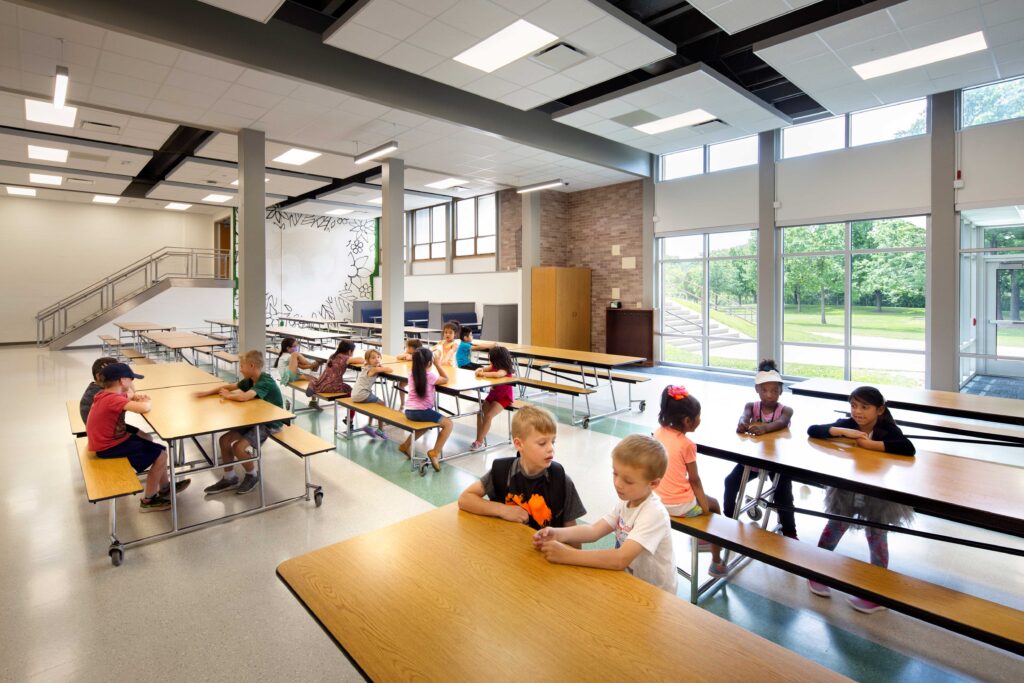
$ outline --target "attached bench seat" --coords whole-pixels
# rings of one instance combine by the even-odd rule
[[[690,518],[671,517],[671,522],[674,529],[727,548],[743,555],[795,574],[859,596],[908,615],[1020,655],[1024,653],[1024,612],[892,571],[766,531],[756,526],[716,514]]]
[[[96,503],[142,492],[143,488],[135,471],[130,464],[127,458],[117,458],[101,459],[88,449],[88,437],[79,437],[75,442],[89,502]]]
[[[133,349],[120,348],[119,354],[125,358],[132,360],[142,359],[146,357],[145,354],[142,353]]]
[[[587,378],[611,379],[615,381],[636,384],[652,381],[650,376],[589,367],[585,367],[582,372]],[[552,363],[545,370],[546,372],[559,373],[580,376],[580,366],[557,363]]]
[[[595,393],[595,389],[585,387],[569,385],[541,380],[526,377],[522,377],[517,380],[517,384],[531,387],[554,393],[576,396],[587,395]]]
[[[364,415],[375,420],[381,420],[388,424],[410,432],[439,428],[440,424],[436,422],[424,422],[409,420],[403,412],[389,407],[381,403],[357,403],[349,397],[339,399],[335,402],[340,406]]]
[[[304,458],[312,455],[335,450],[335,444],[327,441],[295,425],[286,425],[279,432],[271,433],[270,438],[298,456]]]
[[[152,365],[157,363],[154,360],[144,357],[140,358],[136,358],[132,360],[131,365]]]
[[[218,361],[224,361],[230,364],[238,366],[240,359],[239,354],[229,352],[223,350],[213,351],[212,356],[214,360],[214,366],[215,370],[219,370],[219,365]]]
[[[83,437],[86,433],[86,426],[81,417],[80,410],[80,400],[68,400],[66,406],[72,435],[76,437]]]

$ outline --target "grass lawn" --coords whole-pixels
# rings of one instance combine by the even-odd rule
[[[904,308],[888,307],[877,313],[872,306],[853,306],[852,311],[852,326],[856,335],[896,339],[923,339],[925,331],[924,308]],[[806,304],[798,314],[795,305],[785,305],[784,310],[784,341],[795,342],[842,343],[844,332],[843,306],[826,306],[826,325],[820,325],[820,307],[814,304]]]

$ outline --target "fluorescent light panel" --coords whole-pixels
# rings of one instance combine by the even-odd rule
[[[534,52],[557,39],[557,36],[520,18],[519,20],[457,55],[454,60],[485,72],[490,73],[506,65]]]
[[[7,186],[6,190],[9,195],[18,196],[23,196],[36,197],[36,190],[33,188]]]
[[[354,160],[354,164],[361,164],[387,155],[398,150],[398,143],[395,141],[389,141],[360,155],[356,156]]]
[[[53,105],[56,109],[60,109],[64,107],[66,102],[66,97],[69,81],[69,75],[67,66],[57,66],[56,68]]]
[[[78,108],[66,106],[58,108],[54,107],[52,103],[43,101],[25,98],[25,117],[28,121],[64,127],[74,127]]]
[[[565,186],[569,184],[561,179],[555,179],[557,180],[546,181],[525,186],[517,189],[517,193],[521,194],[557,187]]]
[[[187,203],[173,202],[169,202],[165,207],[165,209],[180,211],[188,210],[192,205]]]
[[[208,202],[221,203],[229,201],[233,197],[230,195],[218,194],[214,193],[206,196],[200,201]]]
[[[273,161],[286,164],[298,166],[302,165],[322,155],[321,153],[297,148],[293,148],[274,158]]]
[[[36,184],[57,185],[61,185],[63,181],[63,177],[59,175],[54,175],[35,173],[29,173],[29,181]]]
[[[466,180],[455,178],[448,178],[446,179],[426,184],[425,186],[428,187],[441,190],[453,188],[467,182]]]
[[[69,154],[68,150],[64,149],[45,147],[32,145],[28,145],[28,157],[32,159],[62,163],[66,163]]]
[[[383,200],[382,197],[377,197],[379,198],[375,198],[367,200],[367,203],[371,204],[382,205]]]
[[[853,70],[864,80],[866,80],[915,68],[984,50],[988,47],[982,31],[900,53],[853,66]]]
[[[714,120],[716,117],[702,109],[696,109],[684,113],[675,115],[633,127],[639,131],[651,135],[662,133],[684,127],[696,125]]]
[[[121,198],[116,196],[101,195],[95,195],[93,198],[93,203],[108,204],[117,204]]]

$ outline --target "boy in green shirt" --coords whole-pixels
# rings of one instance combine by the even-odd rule
[[[283,422],[275,421],[251,427],[242,432],[233,430],[224,433],[219,440],[222,463],[226,465],[222,479],[203,490],[209,495],[235,490],[239,495],[251,492],[259,482],[259,474],[255,472],[254,461],[240,463],[246,472],[240,483],[234,469],[233,461],[250,459],[258,442],[261,446],[270,434],[281,430]],[[269,373],[263,372],[264,358],[262,351],[252,350],[241,355],[240,362],[241,379],[234,384],[218,386],[208,391],[196,393],[200,397],[219,394],[222,399],[243,402],[258,398],[282,408],[284,403],[278,384]]]

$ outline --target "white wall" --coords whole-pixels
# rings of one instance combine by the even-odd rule
[[[756,166],[752,166],[659,183],[655,185],[655,233],[665,233],[686,230],[733,226],[749,226],[757,223],[758,175]]]
[[[521,300],[521,270],[496,273],[463,273],[416,276],[405,276],[404,281],[404,297],[406,301],[426,301],[434,303],[475,301],[478,320],[482,318],[482,304],[517,304],[522,312]],[[374,293],[379,297],[381,284],[379,276],[374,279]]]
[[[454,273],[492,273],[496,271],[496,258],[492,256],[487,257],[459,258],[453,260],[452,264]]]
[[[962,131],[960,163],[965,187],[957,192],[957,208],[973,208],[1024,204],[1024,120],[1009,121],[968,128]]]
[[[212,248],[214,243],[213,217],[206,215],[51,201],[33,198],[0,198],[0,290],[6,294],[0,302],[0,320],[4,321],[0,334],[0,343],[35,341],[36,333],[35,316],[38,311],[165,246]]]
[[[780,225],[796,225],[854,218],[868,218],[930,213],[930,136],[923,135],[907,139],[816,154],[778,162],[776,172],[776,199],[782,204],[776,212],[776,222]]]

